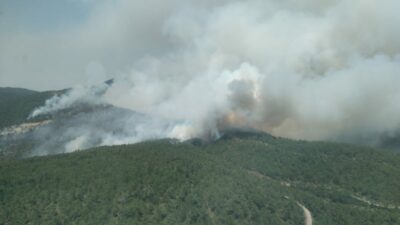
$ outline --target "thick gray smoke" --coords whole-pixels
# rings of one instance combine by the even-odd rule
[[[54,117],[53,121],[30,132],[21,137],[23,141],[30,140],[34,140],[33,144],[33,148],[22,156],[44,155],[62,153],[66,153],[98,146],[111,145],[118,145],[130,143],[135,143],[146,140],[165,138],[165,134],[174,128],[172,124],[157,118],[153,118],[126,110],[104,105],[79,106],[75,105],[75,112],[67,111],[67,116],[59,111]]]
[[[174,14],[163,22],[162,34],[174,43],[174,48],[161,56],[153,57],[147,56],[135,62],[130,73],[117,76],[114,84],[101,98],[102,102],[129,109],[169,123],[166,130],[164,122],[144,129],[157,129],[157,137],[170,137],[182,139],[197,137],[217,137],[226,127],[249,127],[265,131],[277,136],[313,140],[336,140],[375,145],[384,137],[397,134],[400,129],[400,33],[398,27],[400,2],[395,0],[368,1],[364,0],[310,0],[262,1],[253,0],[227,3],[215,7],[198,9],[194,8],[176,9]],[[70,100],[58,100],[59,104]],[[53,108],[64,107],[54,104]]]

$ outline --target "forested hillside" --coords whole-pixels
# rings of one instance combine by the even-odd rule
[[[45,103],[45,101],[57,93],[60,93],[64,91],[54,91],[38,92],[30,90],[17,88],[0,88],[0,130],[5,127],[15,125],[24,122],[28,117],[34,108],[41,106]]]
[[[0,163],[0,220],[5,224],[269,224],[304,224],[303,210],[299,205],[304,205],[312,214],[314,224],[336,224],[391,225],[400,224],[400,156],[389,152],[347,145],[315,142],[305,142],[276,138],[265,134],[250,132],[230,132],[217,142],[207,143],[197,140],[180,143],[173,140],[163,140],[123,146],[103,147],[76,153],[19,160],[5,160]]]

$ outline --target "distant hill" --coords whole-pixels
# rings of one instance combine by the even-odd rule
[[[56,154],[76,150],[79,148],[88,148],[101,145],[102,139],[101,135],[107,135],[111,133],[118,135],[124,135],[124,127],[136,122],[132,118],[139,120],[144,120],[145,116],[127,109],[120,108],[101,102],[79,101],[82,96],[78,96],[75,102],[71,102],[64,107],[59,108],[45,112],[32,118],[28,118],[34,110],[45,105],[45,101],[56,95],[61,98],[55,98],[55,102],[62,98],[67,98],[70,96],[72,89],[68,89],[57,91],[38,92],[19,88],[0,88],[0,159],[28,157],[35,155],[39,155]],[[113,82],[113,80],[109,80],[104,83],[108,86],[92,86],[87,88],[88,92],[94,96],[101,96]],[[80,143],[79,138],[83,136],[83,133],[89,137],[85,144]],[[73,143],[76,139],[77,144]],[[130,124],[126,121],[130,120]]]
[[[7,224],[269,224],[305,224],[303,205],[311,214],[314,224],[335,225],[341,224],[386,225],[396,225],[400,223],[400,155],[384,151],[348,145],[318,142],[293,141],[251,132],[226,132],[226,137],[215,142],[199,144],[196,140],[180,143],[173,140],[164,140],[148,142],[133,145],[102,147],[76,153],[19,160],[0,160],[0,209],[0,220]]]
[[[56,94],[64,93],[61,91],[53,91],[39,92],[25,89],[17,88],[0,88],[0,130],[5,127],[6,127],[25,122],[32,110],[37,107],[44,105],[45,101]]]

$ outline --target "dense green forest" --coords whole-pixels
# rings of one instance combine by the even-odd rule
[[[348,145],[317,142],[294,141],[273,137],[266,134],[250,132],[230,132],[216,142],[206,143],[200,140],[193,140],[182,143],[171,140],[152,141],[133,145],[104,147],[69,154],[32,158],[20,160],[0,160],[0,224],[269,224],[304,224],[303,209],[297,204],[302,204],[310,210],[315,224],[334,224],[393,225],[400,224],[400,156],[389,152]]]
[[[227,130],[219,140],[211,142],[195,139],[181,143],[175,140],[163,140],[146,142],[132,145],[101,147],[68,154],[22,159],[35,143],[28,134],[22,141],[13,137],[0,138],[0,225],[29,224],[216,224],[279,224],[296,225],[305,223],[303,206],[311,212],[314,224],[339,225],[400,225],[400,155],[387,151],[353,145],[289,140],[254,131]],[[0,129],[24,122],[34,108],[43,105],[46,99],[61,92],[40,92],[11,88],[0,88]],[[126,110],[105,106],[89,107],[83,106],[59,112],[60,119],[91,110],[113,110],[121,115],[130,114]]]

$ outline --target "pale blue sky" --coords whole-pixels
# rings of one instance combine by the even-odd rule
[[[173,7],[166,3],[167,7],[160,5],[155,9],[153,0],[144,2],[140,0],[98,0],[94,1],[90,0],[0,0],[0,86],[14,86],[30,88],[40,90],[66,88],[85,81],[89,69],[93,64],[103,68],[109,78],[116,74],[129,70],[135,59],[165,46],[165,42],[160,41],[163,22]],[[156,13],[151,11],[156,9]]]
[[[89,14],[89,5],[81,1],[65,0],[2,0],[0,3],[0,12],[1,10],[0,20],[3,28],[10,32],[15,31],[32,32],[41,31],[45,31],[62,28],[69,26],[79,25],[85,21]]]
[[[205,8],[210,9],[229,0],[116,0],[0,0],[0,86],[22,87],[39,90],[67,88],[86,81],[93,67],[105,74],[108,78],[123,74],[129,73],[140,60],[165,54],[173,49],[175,42],[165,32],[165,25],[169,23],[171,16],[178,15],[187,8],[195,8],[199,10]]]

